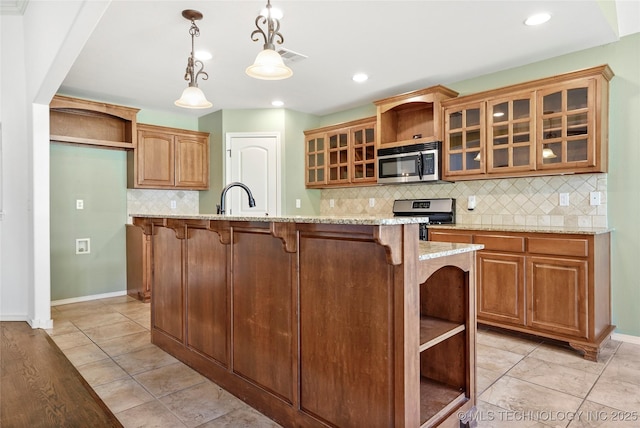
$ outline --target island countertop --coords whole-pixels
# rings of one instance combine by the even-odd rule
[[[302,216],[291,215],[271,216],[266,215],[262,216],[241,216],[214,214],[130,214],[130,217],[157,218],[185,219],[196,220],[217,220],[241,222],[263,222],[286,223],[338,224],[351,225],[392,225],[415,224],[424,222],[424,217],[398,217],[382,215],[372,215],[324,216],[312,216],[308,215]]]

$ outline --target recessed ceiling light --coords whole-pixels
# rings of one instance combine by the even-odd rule
[[[194,55],[195,55],[195,58],[202,61],[206,61],[212,59],[212,55],[210,52],[204,51],[196,51]]]
[[[367,75],[363,73],[357,73],[353,75],[352,80],[359,83],[363,82],[367,80],[368,80],[368,75]]]
[[[279,100],[275,100],[270,104],[275,107],[282,107],[284,104],[284,102]]]
[[[539,25],[544,23],[550,20],[551,16],[550,14],[546,13],[541,13],[533,15],[530,16],[524,21],[525,25],[532,26]]]

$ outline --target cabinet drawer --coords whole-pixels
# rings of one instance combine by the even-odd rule
[[[472,234],[463,234],[447,232],[429,230],[429,241],[446,242],[461,243],[465,243],[472,244]]]
[[[588,256],[589,241],[586,239],[568,239],[540,238],[530,237],[528,240],[528,249],[530,253],[534,253],[565,256],[586,257]]]
[[[494,235],[483,235],[479,234],[474,236],[474,244],[482,244],[485,246],[484,250],[501,251],[505,251],[517,253],[521,253],[525,251],[525,238],[518,236]]]

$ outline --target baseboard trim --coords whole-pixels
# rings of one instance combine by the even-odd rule
[[[124,290],[123,291],[113,292],[94,295],[84,296],[73,298],[51,301],[51,306],[56,306],[69,304],[101,299],[122,296],[126,296],[128,291]]]
[[[614,340],[620,341],[628,343],[640,345],[640,337],[624,334],[616,333],[612,333],[611,338]]]

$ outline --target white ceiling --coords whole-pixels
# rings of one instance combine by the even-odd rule
[[[152,1],[113,0],[60,88],[61,93],[141,108],[198,116],[222,109],[270,108],[272,99],[281,99],[288,109],[322,115],[362,105],[384,97],[437,84],[449,83],[616,41],[622,36],[640,31],[640,0],[609,2],[609,22],[599,1],[518,1],[514,0],[492,1],[342,1],[272,0],[272,4],[285,12],[280,26],[285,48],[307,55],[306,59],[289,64],[295,73],[292,78],[281,81],[263,81],[248,77],[243,70],[253,62],[263,43],[250,40],[256,17],[267,1],[232,0]],[[199,85],[214,106],[205,110],[188,110],[173,106],[186,84],[183,78],[191,42],[188,32],[190,23],[181,16],[181,11],[188,8],[199,10],[205,16],[198,24],[202,35],[195,39],[196,50],[205,49],[213,53],[213,59],[204,63],[209,80],[199,80]],[[539,27],[525,27],[522,22],[528,15],[542,11],[550,12],[553,19]],[[363,84],[355,84],[350,77],[356,72],[366,72],[371,78]]]

